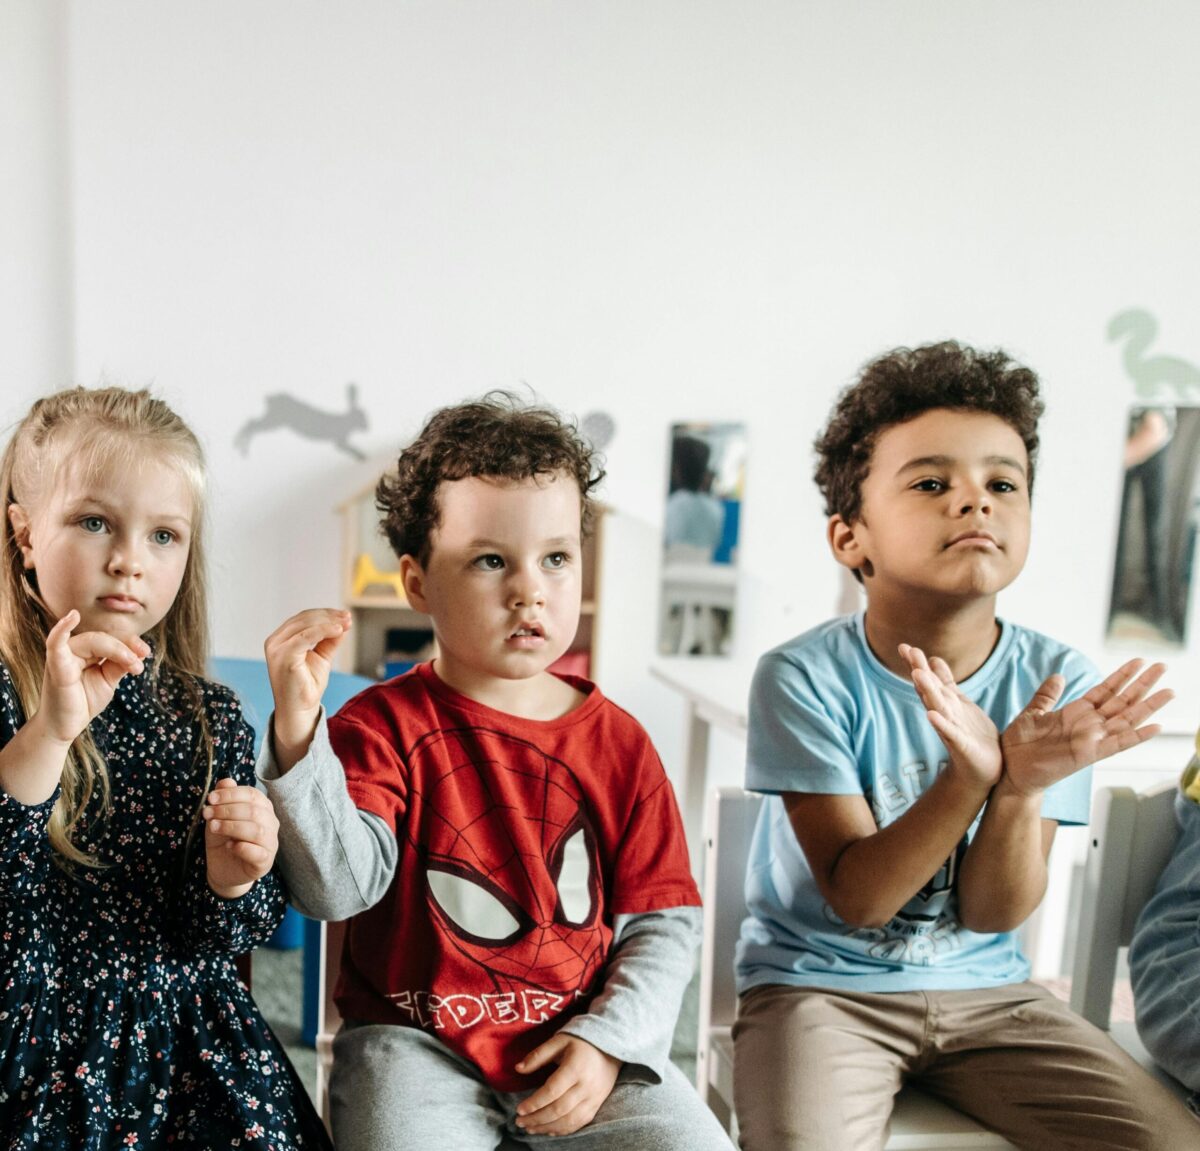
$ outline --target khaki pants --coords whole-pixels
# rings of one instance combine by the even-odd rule
[[[1189,1151],[1200,1148],[1200,1122],[1164,1087],[1143,1070],[1109,1038],[1035,983],[1022,983],[993,989],[875,994],[770,985],[755,987],[742,997],[735,1027],[735,1104],[745,1151],[876,1151],[883,1147],[895,1095],[907,1081],[967,1113],[1028,1151]]]

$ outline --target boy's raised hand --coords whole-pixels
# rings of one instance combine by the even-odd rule
[[[922,650],[907,644],[900,644],[898,651],[910,666],[912,680],[930,720],[950,755],[952,762],[972,780],[987,788],[992,787],[1000,777],[1003,764],[999,734],[991,719],[959,690],[949,667],[940,657],[927,658]]]
[[[280,771],[285,772],[304,756],[315,730],[322,696],[328,682],[334,652],[351,623],[350,612],[338,609],[308,609],[289,618],[266,639],[264,647],[275,705],[272,733],[274,750]]]
[[[279,824],[270,800],[253,786],[240,786],[231,778],[222,778],[216,785],[201,813],[205,823],[205,842],[208,883],[213,892],[225,899],[236,898],[248,892],[256,880],[269,872],[277,853]]]
[[[62,743],[70,744],[111,701],[120,680],[127,674],[140,674],[143,669],[142,659],[150,653],[149,645],[139,637],[121,639],[104,632],[94,631],[71,635],[81,618],[79,612],[73,609],[63,616],[48,633],[46,640],[46,659],[38,715],[46,736]]]
[[[1021,794],[1033,795],[1080,769],[1149,739],[1160,730],[1159,725],[1144,722],[1174,697],[1174,693],[1167,689],[1148,694],[1167,669],[1159,662],[1138,673],[1144,661],[1133,658],[1077,700],[1055,710],[1066,683],[1061,675],[1052,675],[1041,685],[1026,708],[1013,720],[1001,737],[1005,773],[1009,786]]]
[[[528,1075],[551,1063],[557,1063],[557,1068],[541,1086],[520,1103],[517,1109],[517,1124],[525,1133],[540,1135],[566,1135],[575,1132],[590,1122],[613,1089],[622,1063],[579,1037],[559,1032],[537,1048],[516,1065],[516,1071]]]

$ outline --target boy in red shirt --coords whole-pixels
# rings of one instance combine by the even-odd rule
[[[727,1137],[667,1056],[699,929],[699,902],[671,786],[643,729],[588,681],[547,671],[575,637],[581,602],[581,540],[592,514],[589,492],[601,477],[590,448],[554,413],[493,395],[435,413],[376,493],[411,605],[431,616],[438,647],[434,661],[361,693],[326,724],[319,705],[334,650],[350,623],[347,612],[311,609],[288,620],[265,644],[277,709],[261,776],[280,816],[280,864],[300,910],[322,919],[351,919],[336,997],[346,1023],[335,1041],[331,1096],[335,1141],[346,1151],[394,1147],[491,1151],[501,1137],[570,1136],[571,1148],[727,1149]]]

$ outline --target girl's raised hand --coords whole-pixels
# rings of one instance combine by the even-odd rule
[[[110,703],[120,680],[127,674],[140,674],[144,667],[142,659],[150,653],[149,645],[139,637],[123,640],[104,632],[94,631],[72,635],[72,630],[80,621],[80,613],[72,608],[57,622],[47,635],[45,669],[38,713],[45,735],[68,745],[87,727],[88,723]]]
[[[215,785],[201,814],[205,822],[205,846],[209,887],[224,899],[236,898],[248,892],[255,881],[271,870],[277,852],[279,823],[269,798],[252,786],[240,786],[231,778],[223,778]]]
[[[308,609],[291,617],[269,636],[264,647],[275,704],[272,736],[275,755],[280,771],[285,773],[305,754],[316,727],[321,698],[328,682],[334,652],[351,624],[350,612],[338,609]]]

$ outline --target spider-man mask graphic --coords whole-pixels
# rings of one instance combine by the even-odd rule
[[[581,788],[571,769],[528,742],[485,728],[432,732],[413,749],[410,758],[409,842],[424,867],[425,893],[432,926],[444,935],[443,961],[437,980],[441,994],[452,991],[456,954],[462,960],[461,989],[489,983],[496,992],[545,991],[568,1000],[589,990],[612,938],[601,913],[599,861],[594,823]]]

